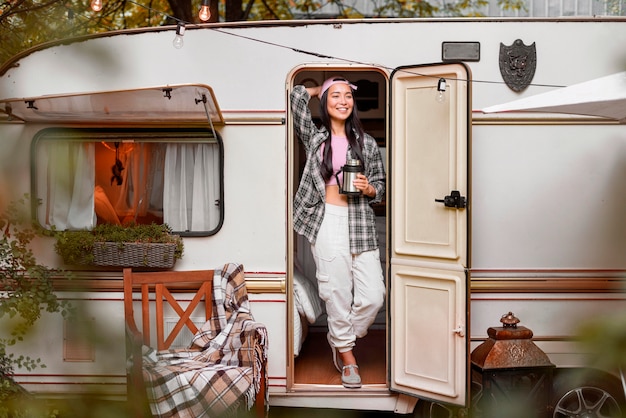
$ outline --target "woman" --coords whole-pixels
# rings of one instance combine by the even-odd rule
[[[308,88],[296,85],[291,94],[291,105],[296,132],[306,150],[306,162],[298,190],[294,199],[294,230],[309,240],[316,265],[319,295],[326,305],[329,331],[327,337],[332,350],[335,367],[341,372],[342,384],[348,388],[361,388],[360,374],[353,350],[357,338],[364,337],[383,304],[385,291],[384,280],[380,261],[374,213],[371,205],[381,201],[385,191],[385,174],[381,155],[375,140],[364,132],[357,114],[353,92],[357,88],[342,77],[331,77],[320,86]],[[349,195],[340,193],[341,175],[338,181],[335,176],[348,159],[359,159],[362,163],[363,173],[357,174],[353,184],[362,193]],[[321,104],[321,127],[315,127],[308,104],[311,96],[319,96]]]

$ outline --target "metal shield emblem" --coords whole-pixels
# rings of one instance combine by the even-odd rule
[[[508,46],[500,43],[499,65],[501,74],[508,87],[517,92],[524,90],[531,82],[534,76],[536,67],[536,50],[534,41],[531,45],[525,45],[522,40],[518,39],[512,45]]]

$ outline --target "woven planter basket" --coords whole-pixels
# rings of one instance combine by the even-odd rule
[[[94,257],[92,264],[102,266],[129,267],[172,268],[175,262],[174,254],[176,247],[176,243],[129,243],[99,242],[94,245],[93,253]]]

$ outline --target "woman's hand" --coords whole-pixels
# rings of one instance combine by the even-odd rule
[[[317,86],[313,87],[306,87],[307,92],[308,92],[310,97],[317,97],[321,91],[321,86]]]
[[[367,177],[361,173],[357,173],[356,179],[353,182],[356,189],[361,191],[365,195],[369,197],[376,197],[376,190],[368,181]]]

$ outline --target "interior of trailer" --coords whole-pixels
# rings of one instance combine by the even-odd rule
[[[326,338],[327,326],[324,305],[318,296],[314,260],[311,254],[310,245],[304,237],[294,233],[292,290],[293,310],[293,325],[291,330],[293,338],[293,382],[296,388],[301,384],[304,389],[309,385],[336,385],[341,387],[341,376],[334,367],[332,360],[332,354]],[[372,70],[336,68],[332,70],[308,68],[295,74],[293,85],[303,84],[308,87],[320,85],[329,77],[337,75],[342,76],[358,87],[355,93],[356,104],[364,129],[377,140],[387,171],[386,152],[387,148],[386,127],[386,118],[387,76],[383,73]],[[365,337],[357,340],[354,352],[356,356],[363,385],[386,385],[387,368],[386,303]],[[374,207],[376,217],[381,263],[386,276],[386,198]],[[297,189],[304,166],[305,156],[303,148],[294,134],[293,170],[294,174],[292,196]],[[312,98],[310,104],[314,120],[319,124],[319,99]]]

